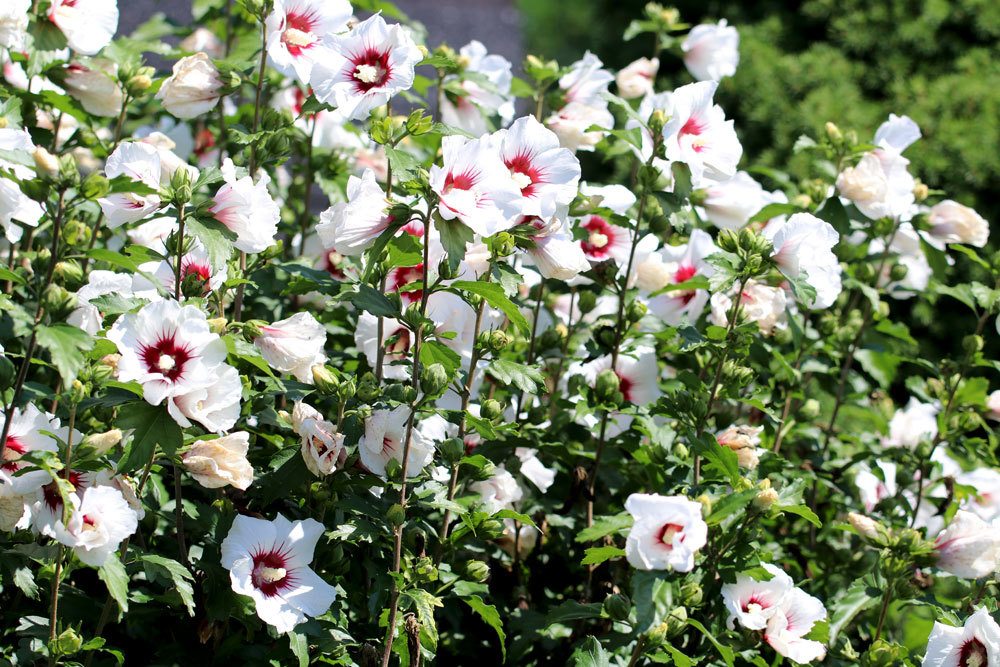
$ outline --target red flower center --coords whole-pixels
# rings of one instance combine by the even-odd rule
[[[682,135],[699,135],[703,133],[705,129],[704,125],[702,125],[696,117],[692,116],[685,123],[681,128],[679,134]]]
[[[580,242],[585,254],[593,258],[602,259],[610,255],[617,232],[615,228],[600,216],[591,215],[582,226],[589,232],[588,238]]]
[[[295,579],[294,573],[287,570],[288,556],[288,551],[273,547],[269,552],[258,552],[252,555],[253,565],[251,580],[254,586],[268,597],[273,597],[283,590],[292,586]]]
[[[361,93],[366,93],[372,89],[382,87],[390,80],[392,71],[389,61],[389,52],[368,48],[367,50],[350,58],[347,66],[351,69],[348,73],[357,91]]]
[[[446,178],[444,186],[444,192],[447,193],[453,190],[471,190],[474,186],[476,182],[476,175],[468,172],[464,172],[460,174],[456,174],[449,172]]]
[[[319,40],[312,34],[318,19],[313,12],[304,14],[290,13],[286,15],[285,27],[281,38],[287,49],[292,56],[298,56],[305,50],[309,49]]]
[[[632,380],[616,370],[616,374],[619,379],[619,389],[626,401],[632,402],[632,394],[633,384]]]
[[[27,447],[14,436],[9,436],[6,440],[3,458],[3,463],[0,467],[0,469],[9,472],[15,472],[20,469],[20,465],[16,461],[27,451]]]
[[[985,667],[988,663],[988,653],[984,644],[977,639],[973,638],[965,643],[960,650],[959,667]]]
[[[391,271],[387,286],[391,289],[398,290],[412,283],[422,281],[423,279],[423,262],[411,267],[399,267]],[[421,300],[423,290],[413,290],[400,293],[403,300],[409,303],[414,303]]]
[[[675,538],[679,537],[679,541],[683,542],[684,538],[684,528],[682,525],[673,523],[667,523],[662,526],[658,539],[667,549],[672,549]]]
[[[674,278],[675,284],[683,283],[697,275],[697,270],[694,266],[688,265],[681,265],[675,273]],[[681,299],[686,306],[695,296],[695,291],[685,291],[680,293],[675,294],[675,298]]]
[[[506,161],[505,163],[521,190],[522,196],[529,197],[534,194],[535,186],[542,181],[542,174],[537,168],[533,166],[530,155],[525,153],[521,153]]]
[[[193,356],[189,348],[177,342],[173,335],[169,336],[163,335],[152,345],[142,347],[139,352],[140,356],[148,371],[152,373],[160,373],[171,382],[176,382],[184,373],[186,364]]]

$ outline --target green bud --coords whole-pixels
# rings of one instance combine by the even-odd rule
[[[721,231],[717,239],[717,244],[720,249],[726,252],[735,253],[739,247],[739,236],[737,231],[728,229]]]
[[[62,184],[72,187],[80,184],[80,176],[75,157],[68,153],[63,155],[59,159],[59,178]]]
[[[62,238],[69,246],[83,246],[89,243],[92,233],[90,227],[79,220],[74,218],[65,223],[62,230]]]
[[[899,281],[903,280],[906,276],[908,272],[908,267],[903,264],[898,263],[893,265],[890,271],[889,276],[892,281]]]
[[[74,380],[71,384],[69,390],[69,399],[71,403],[78,404],[88,397],[92,394],[92,388],[88,385],[83,383],[79,380]]]
[[[446,463],[453,465],[462,459],[465,455],[465,447],[463,441],[457,438],[450,438],[441,443],[438,450]]]
[[[908,663],[906,658],[910,655],[906,648],[898,644],[891,643],[883,639],[879,639],[873,643],[862,657],[861,664],[864,667],[890,667]]]
[[[263,335],[262,327],[267,326],[267,323],[261,320],[250,320],[243,324],[243,335],[247,342],[253,343],[255,340]]]
[[[83,281],[83,273],[82,268],[78,262],[74,260],[65,260],[57,263],[54,270],[54,274],[57,279],[64,284],[75,285]]]
[[[600,403],[610,404],[617,403],[616,398],[621,394],[620,389],[620,379],[613,369],[605,369],[597,376],[594,387],[594,395]]]
[[[405,509],[398,503],[391,506],[386,513],[386,517],[391,526],[401,526],[405,521]]]
[[[808,421],[816,418],[820,412],[820,405],[818,400],[814,399],[807,399],[802,405],[799,411],[800,414],[803,419]]]
[[[681,599],[685,606],[696,607],[700,606],[703,600],[703,590],[700,584],[696,582],[689,582],[681,586]]]
[[[451,263],[447,257],[446,257],[439,262],[437,271],[439,276],[442,280],[451,280],[457,277],[457,268],[453,270]]]
[[[631,323],[636,323],[642,320],[648,312],[648,309],[646,305],[640,301],[636,300],[629,304],[626,313],[627,320]]]
[[[665,111],[661,109],[655,109],[650,116],[648,120],[648,124],[650,131],[653,136],[657,136],[662,134],[665,125],[668,120],[668,117]]]
[[[682,632],[686,630],[688,616],[686,607],[679,606],[670,611],[666,620],[667,629],[666,633],[668,637],[673,637],[678,635]]]
[[[436,396],[442,392],[447,388],[449,381],[448,374],[444,366],[440,363],[435,363],[421,367],[420,383],[421,389],[426,395]]]
[[[876,276],[876,268],[869,262],[864,262],[856,266],[854,272],[856,278],[860,281],[869,284],[875,280]]]
[[[640,186],[648,190],[654,189],[656,186],[661,176],[659,170],[655,167],[648,164],[643,164],[638,171],[638,182]]]
[[[320,392],[327,395],[334,395],[339,389],[339,382],[333,370],[321,364],[317,364],[312,367],[312,376],[315,385]]]
[[[356,391],[356,397],[363,403],[370,404],[377,400],[381,393],[378,381],[373,372],[366,372],[361,378]]]
[[[470,560],[464,565],[465,575],[471,580],[477,582],[485,582],[490,576],[490,570],[489,566],[486,562],[479,560]]]
[[[673,448],[674,455],[683,460],[687,460],[690,454],[689,450],[687,446],[681,443],[676,443]]]
[[[338,387],[337,393],[342,402],[353,398],[356,392],[356,384],[354,378],[349,379],[341,382]]]
[[[503,416],[504,410],[504,406],[497,399],[487,399],[481,403],[480,412],[481,417],[489,421],[494,421],[499,419]]]
[[[84,641],[74,628],[68,628],[59,635],[55,640],[54,653],[58,655],[72,655],[80,651]]]
[[[482,467],[475,470],[474,476],[477,481],[484,481],[490,479],[495,474],[496,468],[492,462],[487,461]],[[502,533],[502,525],[500,529]]]
[[[614,620],[623,621],[628,620],[631,610],[631,601],[628,596],[621,594],[612,594],[607,597],[603,604],[603,609],[606,614]]]
[[[406,121],[406,129],[411,134],[417,136],[428,133],[433,127],[433,119],[429,116],[424,115],[423,110],[417,109],[410,114]]]
[[[83,181],[81,187],[81,193],[86,199],[93,200],[106,196],[110,190],[110,185],[109,180],[102,174],[96,171],[89,174]]]
[[[703,204],[707,200],[708,196],[708,191],[703,189],[699,189],[697,190],[693,190],[689,196],[692,205],[699,206]]]
[[[498,354],[508,347],[511,341],[510,336],[503,331],[498,329],[497,329],[490,332],[488,344],[490,351],[494,354]]]
[[[966,335],[962,340],[962,348],[968,355],[972,355],[983,350],[984,346],[984,340],[980,335]]]
[[[832,122],[827,122],[825,125],[825,131],[827,136],[832,143],[837,144],[843,140],[843,134],[837,125]]]
[[[153,86],[153,81],[151,77],[145,74],[137,74],[129,79],[125,85],[126,91],[131,98],[139,97]]]
[[[175,170],[171,177],[170,184],[172,192],[172,200],[175,205],[179,207],[184,205],[190,201],[192,196],[192,190],[190,174],[187,169],[180,168]]]
[[[76,306],[76,297],[64,288],[55,284],[50,284],[43,295],[43,302],[45,309],[55,317],[57,316],[62,319],[61,313],[66,315]]]
[[[405,399],[406,394],[405,390],[409,385],[405,385],[401,383],[389,383],[384,390],[384,395],[387,400],[403,403],[407,402]]]
[[[494,258],[497,259],[505,257],[509,255],[513,252],[515,245],[515,240],[512,234],[508,232],[500,232],[494,236],[490,245]]]
[[[577,307],[582,314],[587,314],[593,311],[596,306],[597,301],[597,297],[595,293],[588,290],[586,290],[579,293],[577,301]]]

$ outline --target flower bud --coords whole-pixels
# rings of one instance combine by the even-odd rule
[[[471,580],[477,582],[484,582],[490,577],[490,570],[489,566],[486,562],[479,560],[471,560],[466,563],[464,568],[466,576]]]
[[[603,609],[606,614],[614,620],[623,621],[628,620],[631,610],[631,601],[628,596],[621,594],[612,594],[607,597],[603,604]]]
[[[649,129],[654,137],[662,134],[665,125],[668,120],[668,117],[665,111],[661,109],[657,109],[653,111],[648,120]]]
[[[825,125],[825,132],[830,141],[836,144],[842,141],[843,137],[843,134],[837,125],[832,122],[827,122]]]
[[[449,381],[448,373],[441,363],[434,363],[429,365],[423,366],[421,370],[420,381],[421,390],[428,395],[435,396],[441,393],[447,388]]]
[[[348,400],[354,397],[356,392],[356,384],[354,379],[352,378],[347,380],[340,382],[337,391],[339,398],[344,401]]]
[[[908,268],[905,264],[897,263],[892,266],[889,274],[891,281],[902,281],[908,274]]]
[[[356,391],[356,397],[363,403],[372,403],[377,400],[381,393],[378,381],[372,372],[366,372],[361,378]]]
[[[666,633],[668,637],[673,637],[686,630],[688,616],[686,607],[679,606],[670,611],[665,622],[667,626]]]
[[[513,252],[515,245],[515,238],[508,232],[500,232],[494,236],[492,244],[493,253],[495,258],[500,258],[508,256]]]
[[[317,364],[312,367],[311,372],[314,384],[321,393],[328,395],[332,395],[338,392],[339,386],[339,382],[333,370],[321,364]]]
[[[78,404],[91,395],[91,387],[76,379],[71,382],[69,393],[69,401],[74,404]]]
[[[913,191],[914,196],[915,200],[919,203],[924,201],[928,198],[929,194],[929,187],[924,183],[918,180],[915,184]]]
[[[153,84],[152,78],[145,74],[137,74],[129,79],[124,86],[130,97],[138,97],[151,88]]]
[[[38,173],[53,178],[59,174],[60,166],[59,159],[42,146],[37,146],[34,150],[32,154]]]
[[[503,331],[498,329],[489,332],[488,347],[493,354],[498,354],[508,347],[511,341],[510,336]]]
[[[984,340],[980,335],[970,334],[962,338],[962,348],[968,355],[972,355],[983,350],[984,346]]]
[[[482,402],[480,409],[481,417],[490,421],[494,421],[503,417],[504,407],[497,399],[487,399]]]
[[[636,323],[642,320],[648,312],[648,308],[643,302],[636,300],[629,304],[626,314],[628,322],[632,323]]]
[[[779,497],[777,491],[772,488],[766,488],[759,491],[754,499],[753,504],[757,509],[767,509],[776,503]]]
[[[79,263],[74,260],[59,261],[54,268],[54,275],[61,283],[74,285],[82,282],[83,276],[82,268]]]
[[[221,335],[226,331],[229,322],[223,317],[218,318],[214,318],[206,320],[210,329],[213,333]]]
[[[113,429],[104,433],[90,434],[84,438],[83,443],[88,446],[92,447],[99,456],[108,452],[122,441],[123,434],[120,429]]]
[[[400,504],[396,503],[389,508],[386,514],[387,519],[392,526],[401,526],[405,521],[405,510]]]
[[[799,411],[800,414],[803,419],[808,421],[816,418],[820,412],[820,405],[817,399],[807,399],[802,405]]]
[[[449,438],[441,443],[438,450],[446,464],[452,465],[461,460],[465,454],[465,445],[459,438]]]
[[[72,628],[68,628],[59,635],[55,641],[55,646],[50,648],[53,655],[66,656],[75,654],[80,651],[83,645],[83,639],[77,631]]]
[[[851,511],[848,515],[848,520],[851,526],[861,535],[871,540],[879,540],[880,534],[884,532],[879,523],[867,516]]]
[[[620,379],[613,369],[605,369],[599,373],[596,379],[594,389],[594,395],[600,403],[617,403],[617,398],[621,395],[620,388]]]
[[[681,586],[681,599],[685,606],[696,607],[700,606],[703,600],[703,590],[700,584],[696,582],[688,582]]]
[[[597,301],[597,297],[595,293],[588,290],[580,291],[577,301],[577,307],[582,314],[587,314],[593,311],[596,306]]]
[[[170,179],[170,185],[172,192],[172,200],[176,206],[180,207],[190,201],[192,196],[191,175],[187,169],[176,169]]]

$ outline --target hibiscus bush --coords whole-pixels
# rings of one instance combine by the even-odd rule
[[[738,25],[686,25],[678,12],[650,3],[622,39],[644,39],[651,53],[615,74],[589,51],[570,64],[530,55],[516,78],[510,63],[474,41],[458,49],[433,43],[390,2],[333,0],[198,0],[188,27],[153,18],[130,36],[119,36],[117,0],[6,0],[0,10],[0,219],[6,235],[0,313],[3,431],[0,437],[0,654],[5,665],[114,664],[547,665],[1000,665],[996,572],[1000,563],[1000,484],[993,422],[1000,418],[995,335],[1000,307],[1000,257],[988,250],[989,223],[912,173],[906,153],[922,134],[913,119],[890,112],[873,137],[832,122],[796,144],[810,177],[800,181],[777,169],[746,171],[733,123],[714,99],[718,82],[738,69]],[[953,313],[954,355],[926,344],[925,317],[938,310]],[[678,56],[693,81],[667,91],[656,84],[660,64]],[[613,179],[594,183],[580,165],[583,154]]]

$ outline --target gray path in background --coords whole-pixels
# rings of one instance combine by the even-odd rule
[[[520,27],[520,16],[512,0],[397,0],[397,6],[413,19],[423,23],[428,32],[427,43],[430,48],[444,42],[458,48],[475,38],[481,41],[491,53],[497,53],[511,60],[517,71],[524,56],[524,47]],[[155,13],[161,12],[174,21],[182,24],[191,22],[190,0],[118,0],[121,13],[120,34],[127,34]]]

